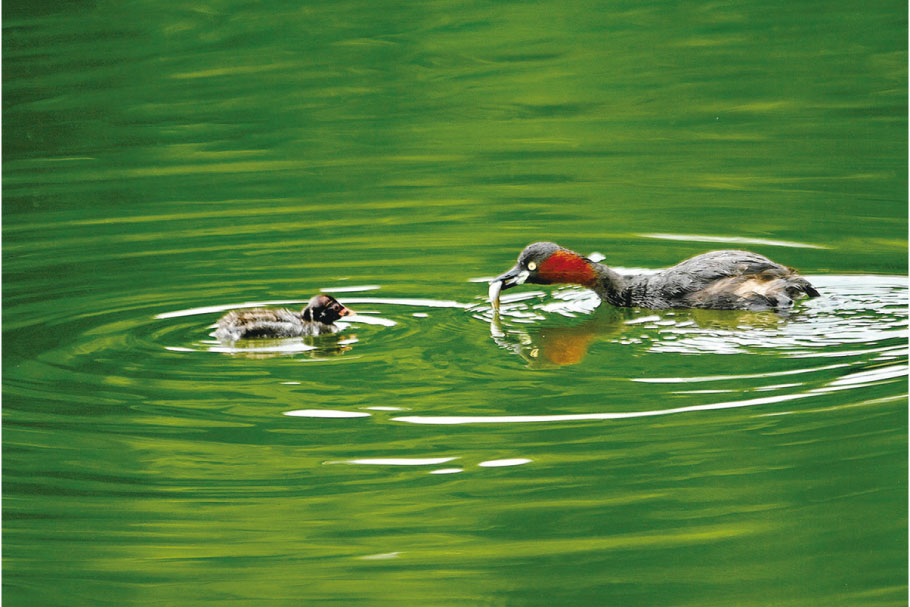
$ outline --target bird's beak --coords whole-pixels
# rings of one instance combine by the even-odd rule
[[[525,283],[530,273],[517,265],[505,273],[495,278],[490,282],[489,293],[489,299],[494,311],[498,313],[499,305],[499,297],[501,291]]]
[[[501,282],[501,290],[505,290],[525,283],[529,276],[529,271],[522,269],[518,264],[508,271],[497,277],[491,282]]]
[[[352,310],[351,309],[344,306],[341,306],[341,310],[339,312],[339,316],[341,317],[354,315],[357,313]]]

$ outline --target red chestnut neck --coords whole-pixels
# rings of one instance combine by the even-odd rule
[[[620,275],[605,265],[594,262],[569,250],[561,249],[555,252],[539,265],[538,276],[547,282],[554,283],[577,284],[594,290],[603,299],[615,306],[625,307],[630,305],[627,281]]]
[[[549,283],[577,284],[593,289],[597,281],[597,275],[591,261],[569,250],[559,249],[542,262],[537,270],[538,277]]]

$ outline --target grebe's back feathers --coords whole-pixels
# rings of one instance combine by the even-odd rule
[[[737,250],[721,250],[698,255],[654,275],[637,277],[631,281],[633,306],[665,308],[690,307],[712,309],[786,309],[793,305],[794,300],[802,296],[817,297],[818,293],[807,280],[798,275],[794,269],[784,266],[756,253]]]

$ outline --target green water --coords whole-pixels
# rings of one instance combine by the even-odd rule
[[[491,606],[870,606],[907,604],[907,5],[896,2],[602,2],[247,3],[221,2],[5,2],[3,18],[3,597],[8,605]],[[620,268],[658,269],[710,248],[748,248],[800,269],[823,294],[789,315],[607,309],[581,289],[521,287],[507,292],[499,319],[488,308],[485,279],[509,268],[525,243],[551,239]],[[220,312],[241,305],[305,300],[325,288],[360,313],[336,338],[225,345],[208,336]]]

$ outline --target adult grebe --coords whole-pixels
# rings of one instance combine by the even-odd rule
[[[500,291],[525,283],[546,284],[563,283],[576,284],[592,289],[605,301],[614,306],[656,309],[689,308],[751,310],[785,310],[791,308],[795,300],[803,296],[816,297],[820,295],[806,279],[798,275],[794,269],[778,264],[761,255],[745,251],[731,250],[714,251],[696,256],[655,274],[622,276],[605,265],[595,262],[552,242],[538,242],[527,246],[521,253],[515,266],[490,282],[490,298],[496,308]]]

